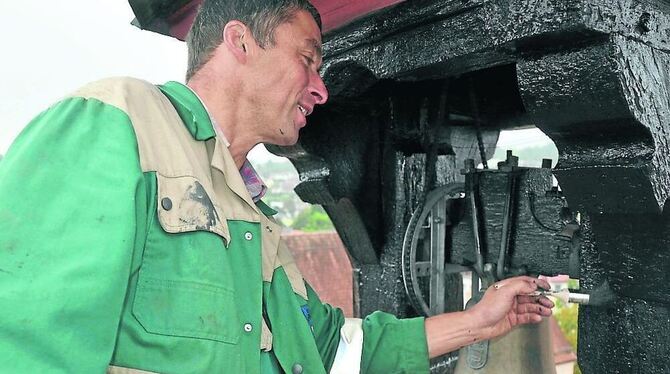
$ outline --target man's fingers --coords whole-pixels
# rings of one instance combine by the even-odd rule
[[[553,308],[555,305],[555,303],[551,300],[545,296],[542,296],[538,298],[538,302],[544,306],[548,308]]]
[[[537,314],[529,313],[525,313],[527,314],[518,314],[517,317],[517,323],[520,324],[527,324],[534,323],[532,324],[540,323],[542,320],[542,316],[541,316]]]
[[[517,297],[517,301],[519,304],[524,303],[529,303],[533,304],[538,303],[541,297],[542,296],[524,295],[520,295],[518,296]]]
[[[546,280],[528,276],[518,276],[520,277],[510,278],[510,280],[521,281],[525,282],[529,285],[534,288],[534,289],[538,287],[546,289],[550,289],[550,285]]]
[[[544,279],[537,279],[537,283],[536,284],[540,287],[546,290],[547,290],[551,289],[551,285]]]
[[[545,296],[544,296],[519,295],[521,296],[517,296],[517,302],[520,304],[524,303],[539,304],[548,308],[553,308],[555,305],[550,299]]]
[[[538,288],[538,284],[541,280],[531,277],[524,276],[522,277],[517,277],[508,279],[498,282],[493,285],[493,289],[499,292],[514,293],[512,294],[519,295],[528,294],[534,292]]]
[[[542,316],[549,317],[552,313],[551,308],[546,307],[538,304],[527,303],[517,304],[517,313],[521,315],[526,314],[536,314]]]
[[[552,288],[546,280],[527,276],[520,276],[503,280],[493,284],[492,288],[497,291],[515,292],[517,295],[528,294],[534,292],[539,288],[548,289]]]

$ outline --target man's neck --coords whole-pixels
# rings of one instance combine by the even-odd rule
[[[218,133],[222,133],[228,144],[228,148],[238,169],[241,168],[246,160],[248,152],[256,145],[255,140],[248,137],[244,131],[248,126],[244,127],[244,120],[241,115],[241,107],[234,96],[229,93],[237,91],[235,87],[228,87],[228,89],[223,91],[217,89],[207,84],[206,80],[194,78],[186,84],[200,99],[207,110]]]

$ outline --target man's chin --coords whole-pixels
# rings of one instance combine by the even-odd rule
[[[281,146],[293,146],[297,144],[299,139],[297,136],[293,139],[287,139],[287,141]]]
[[[295,136],[292,137],[287,134],[285,134],[283,138],[279,139],[276,139],[267,143],[274,145],[283,147],[296,145],[299,139],[298,135],[296,132]]]
[[[281,140],[282,140],[283,144],[283,146],[291,146],[296,145],[299,139],[299,135],[300,131],[305,125],[294,124],[294,125],[291,132],[289,132],[285,133]]]

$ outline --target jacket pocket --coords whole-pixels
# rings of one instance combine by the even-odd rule
[[[162,228],[169,233],[178,233],[196,231],[208,231],[216,234],[223,238],[227,244],[230,240],[230,235],[223,210],[218,205],[212,192],[211,184],[191,176],[184,176],[168,177],[156,172],[157,184],[157,215]]]
[[[138,284],[133,306],[133,315],[148,333],[180,337],[206,339],[233,344],[238,342],[240,335],[239,328],[240,324],[234,301],[234,294],[232,290],[216,286],[192,282],[163,280],[144,277],[140,277]]]

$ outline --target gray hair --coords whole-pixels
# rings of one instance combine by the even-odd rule
[[[276,28],[283,23],[291,21],[297,11],[306,10],[313,16],[320,30],[322,26],[319,13],[313,5],[307,0],[203,0],[186,40],[188,49],[188,64],[186,76],[187,81],[210,59],[213,52],[223,41],[223,29],[230,20],[237,20],[245,24],[251,31],[254,38],[261,48],[269,46],[274,46],[275,42],[274,36]]]

